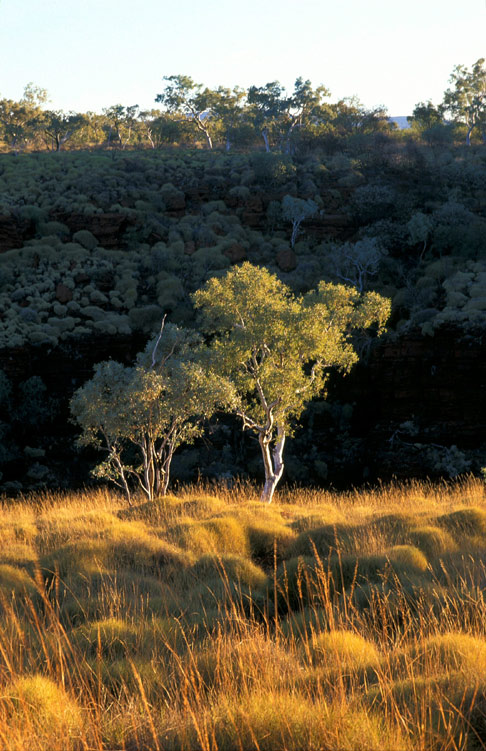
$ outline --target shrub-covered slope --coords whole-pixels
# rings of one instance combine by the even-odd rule
[[[0,365],[14,385],[39,375],[51,393],[53,379],[43,365],[52,353],[64,361],[68,352],[105,349],[100,360],[120,350],[120,342],[131,342],[126,357],[158,327],[165,312],[173,322],[195,325],[189,295],[213,275],[223,273],[230,265],[246,259],[267,266],[298,292],[310,289],[322,278],[375,289],[393,299],[393,314],[388,342],[370,356],[374,371],[376,421],[367,409],[367,371],[362,367],[351,391],[337,383],[331,424],[335,436],[326,446],[326,430],[296,454],[308,460],[301,474],[289,464],[289,480],[336,478],[356,465],[355,482],[378,473],[367,455],[366,435],[373,428],[382,449],[405,422],[415,421],[416,443],[435,443],[448,452],[457,444],[460,453],[481,443],[486,407],[474,360],[484,361],[481,334],[486,321],[486,200],[483,188],[486,166],[482,149],[423,147],[403,140],[385,138],[347,145],[346,153],[334,150],[294,159],[274,153],[227,154],[192,151],[2,155],[0,166]],[[431,348],[431,340],[447,330],[444,342],[457,342],[458,360],[448,356],[441,377],[449,382],[450,429],[440,426],[440,405],[432,415],[415,402],[424,392],[432,405],[437,363],[421,370],[418,389],[415,371]],[[25,471],[24,440],[5,408],[3,434],[20,449],[5,455],[3,471],[7,481]],[[462,469],[479,469],[476,456],[468,454],[448,469],[446,460],[417,466],[412,457],[404,464],[409,472],[455,474]],[[461,394],[469,384],[477,399],[476,419],[469,442],[460,434]],[[292,219],[284,199],[288,197],[312,202],[314,213],[304,221],[292,248]],[[252,457],[222,457],[223,437],[210,463],[232,473],[246,472]],[[53,396],[64,405],[82,376],[67,366],[65,381]],[[419,341],[416,361],[397,365],[389,351],[406,351],[409,339]],[[386,420],[386,403],[406,399],[409,413]],[[319,408],[310,410],[308,421],[319,424]],[[28,366],[19,374],[18,362],[36,362],[34,373]],[[463,359],[468,345],[475,357]],[[387,397],[381,401],[382,383]]]

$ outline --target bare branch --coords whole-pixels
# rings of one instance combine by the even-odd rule
[[[156,352],[162,336],[165,325],[166,317],[167,317],[167,313],[165,313],[162,320],[160,331],[154,346],[152,354],[152,358],[151,369],[154,369],[156,362]]]

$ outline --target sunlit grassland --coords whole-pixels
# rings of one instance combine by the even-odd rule
[[[166,749],[241,750],[478,749],[486,747],[486,500],[483,483],[470,479],[454,485],[410,484],[344,493],[304,490],[282,492],[271,506],[261,506],[254,488],[188,488],[151,504],[141,501],[130,508],[117,496],[105,490],[59,495],[47,493],[3,502],[0,518],[0,749],[60,751],[66,749]]]

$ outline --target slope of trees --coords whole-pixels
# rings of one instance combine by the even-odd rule
[[[218,90],[220,117],[208,118],[213,150],[189,117],[167,112],[156,115],[118,106],[103,115],[86,115],[84,126],[100,140],[111,138],[111,151],[77,151],[83,131],[72,122],[48,121],[42,92],[31,87],[24,96],[23,112],[43,114],[43,140],[54,153],[5,153],[0,159],[0,358],[8,379],[0,406],[0,469],[7,483],[20,474],[28,487],[53,481],[55,434],[65,422],[66,403],[74,390],[91,377],[91,364],[113,357],[124,368],[134,369],[134,354],[157,335],[163,315],[180,328],[197,329],[192,295],[215,277],[220,278],[246,261],[268,270],[296,296],[306,296],[321,283],[344,284],[361,294],[376,293],[393,301],[386,347],[415,336],[427,352],[436,347],[428,342],[447,340],[472,341],[475,349],[486,324],[486,168],[479,122],[473,129],[467,147],[465,123],[452,123],[442,105],[417,105],[411,135],[380,130],[378,113],[365,113],[354,100],[337,105],[301,80],[289,106],[267,125],[270,149],[267,153],[255,109],[251,119],[245,91]],[[366,451],[364,417],[372,423],[375,416],[333,376],[330,398],[327,402],[311,401],[301,415],[304,427],[286,446],[285,478],[293,482],[353,477],[358,482],[374,461]],[[413,404],[395,425],[382,422],[378,439],[392,463],[392,447],[400,446],[401,457],[419,451],[421,474],[453,473],[480,466],[470,437],[467,446],[455,437],[440,414],[432,427]],[[207,475],[262,474],[258,443],[239,439],[229,417],[214,429],[214,440],[174,452],[175,476],[192,479],[204,455]],[[172,127],[183,127],[191,144],[198,137],[203,148],[165,149]],[[365,381],[367,356],[376,357],[369,341],[356,332],[352,344],[360,356],[359,377]],[[65,385],[45,371],[44,360],[58,356],[67,364]],[[34,404],[32,378],[42,378],[51,416]],[[69,365],[70,353],[90,353],[81,375]],[[34,444],[25,416],[30,412],[41,428]],[[289,100],[289,95],[273,86],[257,95]],[[133,148],[139,127],[149,148]],[[16,364],[24,359],[38,363],[33,370]],[[483,408],[477,393],[478,419]]]

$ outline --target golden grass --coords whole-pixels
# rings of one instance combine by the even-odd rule
[[[357,671],[369,668],[376,668],[380,663],[380,658],[377,646],[357,633],[340,629],[330,630],[315,634],[312,643],[313,654],[316,662],[346,672]]]
[[[127,508],[122,498],[104,490],[66,494],[43,494],[3,503],[0,519],[0,749],[52,751],[259,750],[419,749],[426,751],[479,749],[486,746],[486,502],[484,485],[470,478],[455,485],[410,483],[341,494],[314,490],[281,491],[272,506],[260,506],[256,489],[246,486],[184,488],[176,495]]]
[[[84,728],[83,714],[76,702],[64,689],[52,679],[39,674],[17,677],[6,685],[0,703],[0,716],[4,728],[0,732],[4,742],[4,749],[59,749],[73,747],[82,739]],[[4,730],[7,725],[8,731]]]

